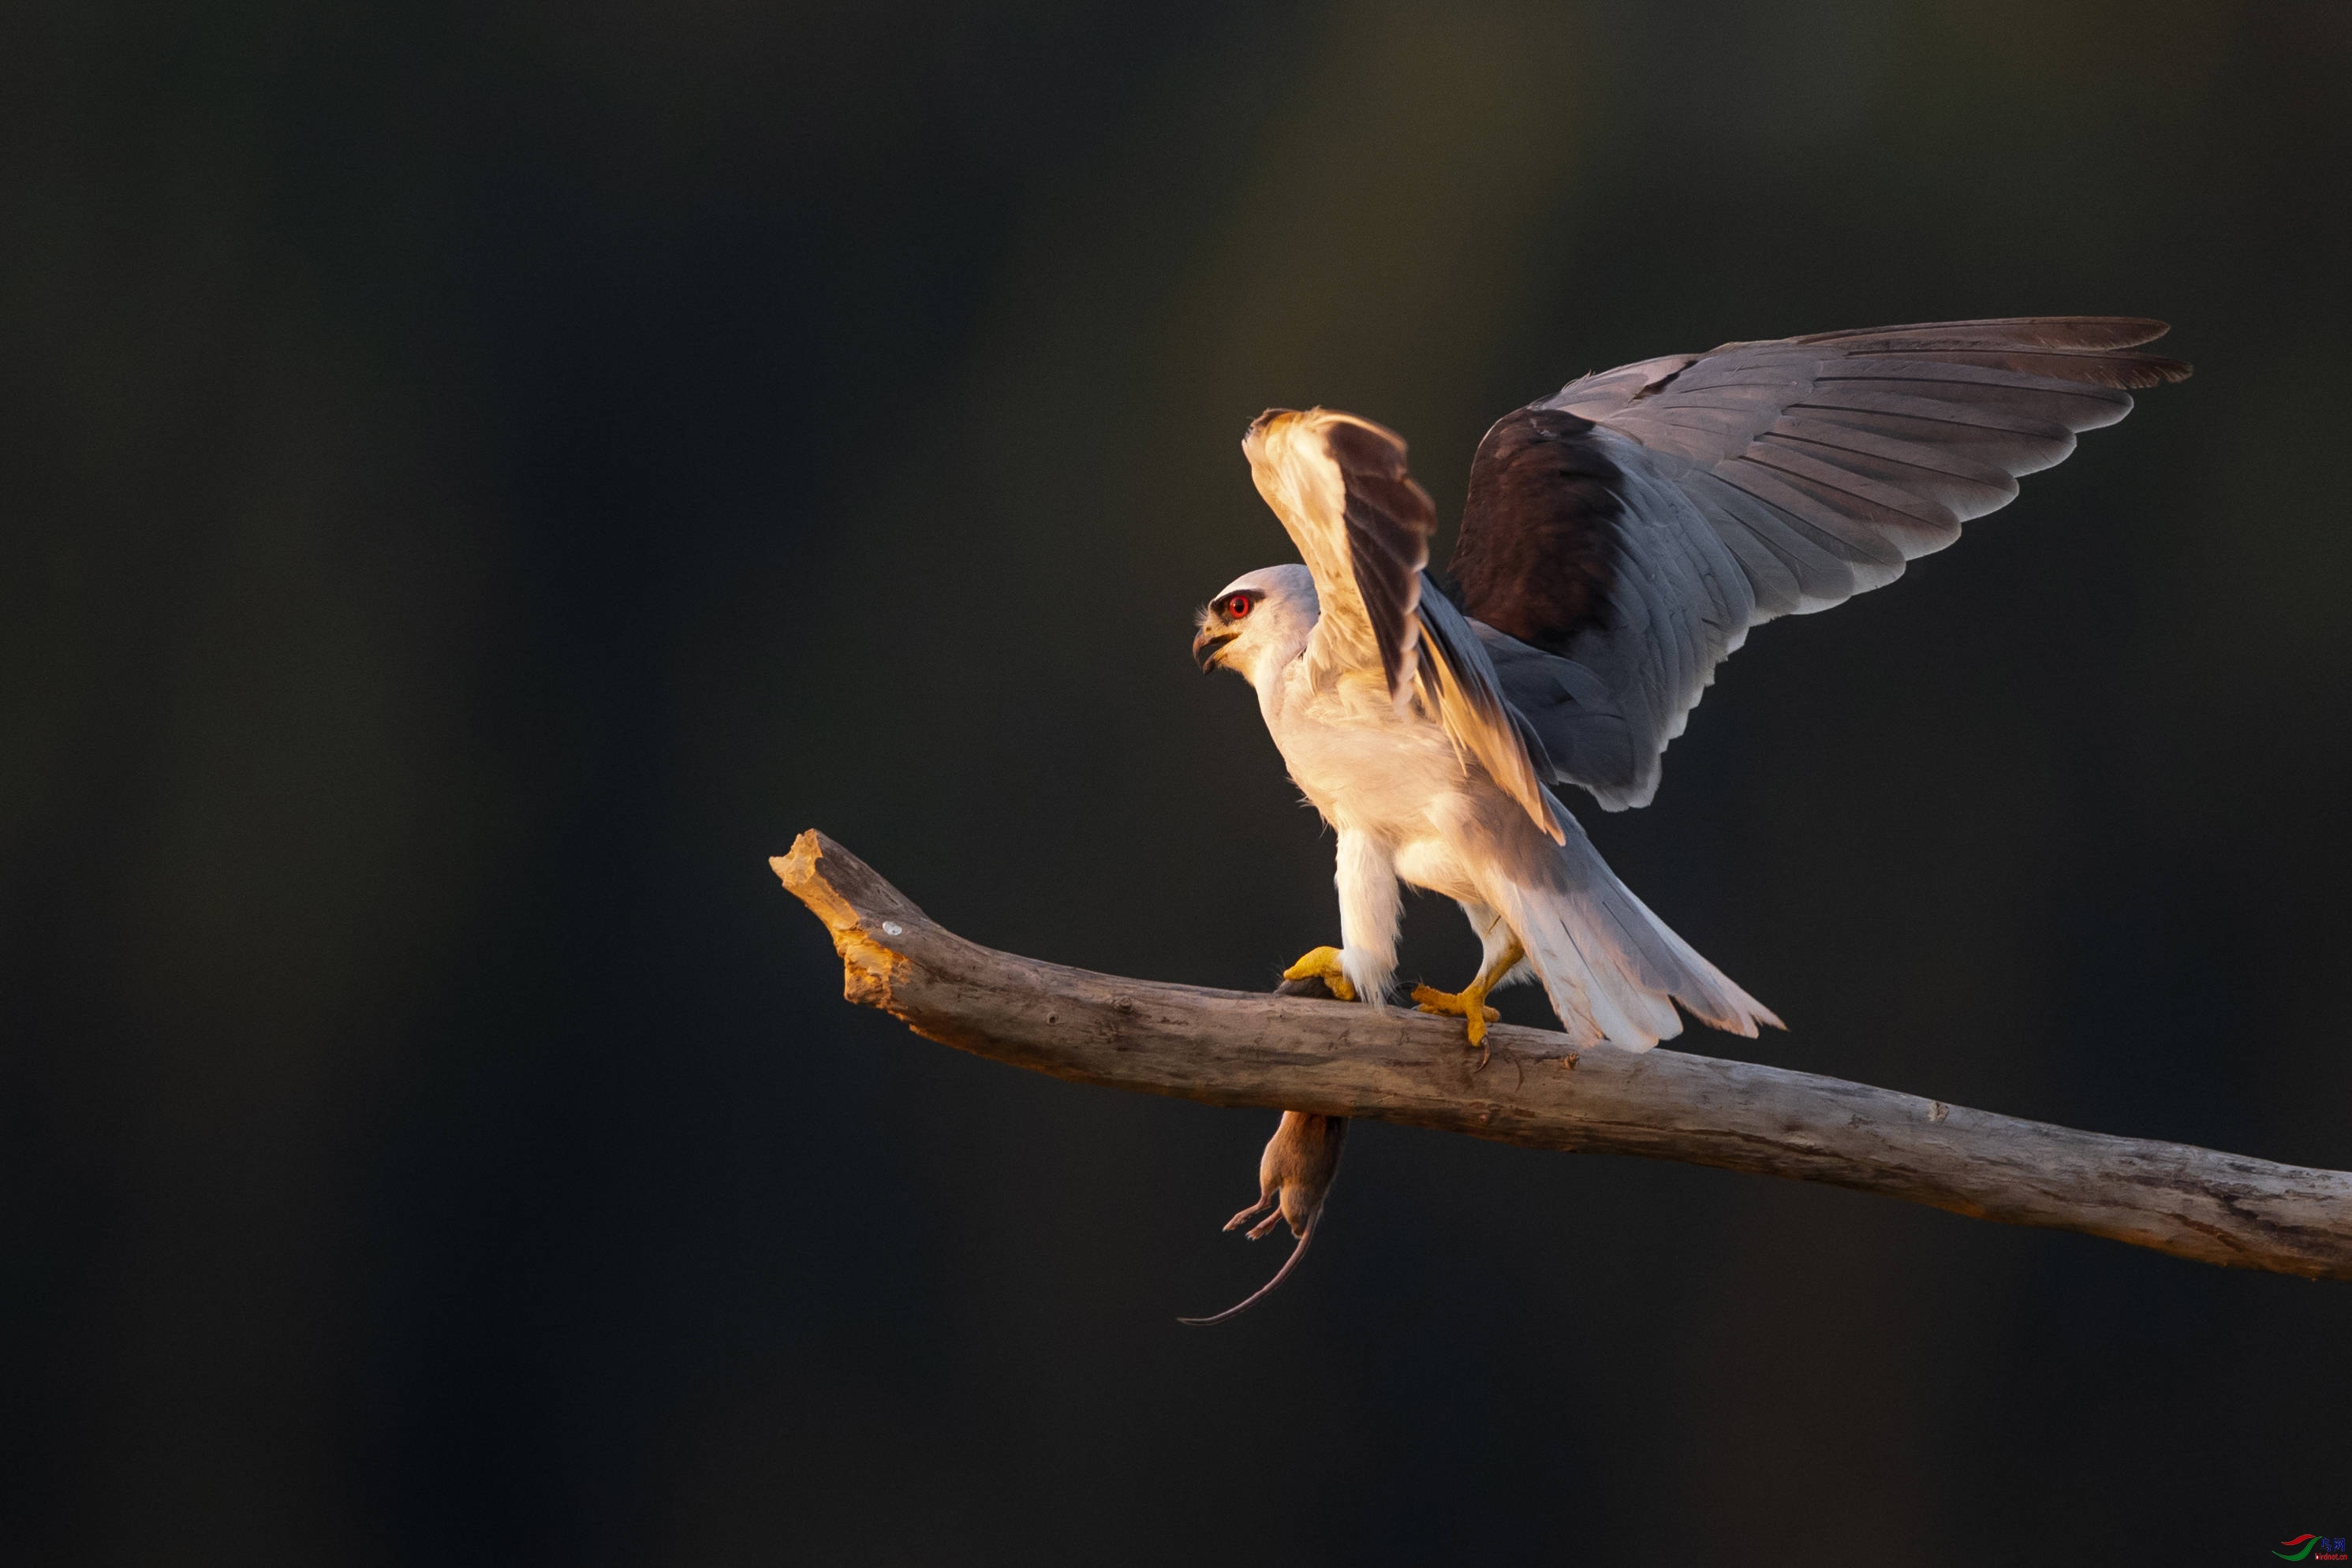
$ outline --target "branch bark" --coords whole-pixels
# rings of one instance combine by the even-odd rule
[[[1537,1147],[1639,1155],[1847,1187],[2007,1223],[2086,1232],[2205,1263],[2326,1279],[2352,1279],[2352,1173],[2284,1165],[2192,1146],[2078,1131],[1801,1072],[1658,1048],[1641,1055],[1603,1045],[1580,1049],[1559,1034],[1498,1024],[1488,1034],[1494,1060],[1481,1073],[1458,1022],[1405,1011],[1119,978],[992,951],[944,931],[856,857],[814,830],[770,864],[828,928],[844,964],[845,998],[891,1013],[926,1038],[1064,1079],[1221,1104],[1374,1118]]]

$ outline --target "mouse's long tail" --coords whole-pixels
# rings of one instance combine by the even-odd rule
[[[1267,1282],[1241,1302],[1214,1315],[1203,1317],[1180,1317],[1177,1321],[1187,1326],[1207,1326],[1227,1321],[1242,1313],[1273,1292],[1289,1274],[1307,1249],[1319,1220],[1319,1212],[1309,1219],[1282,1266]]]

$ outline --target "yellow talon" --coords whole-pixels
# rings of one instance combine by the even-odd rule
[[[1482,1044],[1488,1023],[1500,1021],[1501,1016],[1498,1010],[1484,1003],[1486,989],[1475,984],[1461,993],[1444,993],[1424,984],[1416,985],[1411,995],[1420,1010],[1427,1013],[1462,1016],[1466,1019],[1469,1043],[1475,1046]]]
[[[1329,946],[1320,946],[1310,951],[1283,973],[1283,978],[1290,982],[1320,977],[1337,999],[1351,1002],[1357,999],[1355,989],[1343,972],[1339,950]]]
[[[1412,996],[1421,1011],[1465,1016],[1470,1045],[1481,1046],[1489,1023],[1501,1021],[1498,1010],[1485,1005],[1486,994],[1526,957],[1516,938],[1462,992],[1448,994],[1426,985],[1416,985]]]

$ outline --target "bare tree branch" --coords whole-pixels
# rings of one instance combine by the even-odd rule
[[[1400,1010],[1162,984],[1096,973],[983,949],[939,927],[863,862],[814,830],[771,865],[829,929],[845,967],[845,996],[891,1013],[927,1038],[1065,1079],[1228,1105],[1376,1118],[1538,1147],[1634,1154],[1843,1186],[2007,1223],[2083,1231],[2207,1263],[2328,1279],[2352,1279],[2352,1173],[2287,1166],[2190,1146],[2076,1131],[1811,1074],[1667,1050],[1579,1049],[1559,1034],[1499,1025],[1489,1033],[1494,1061],[1481,1073],[1456,1022]]]

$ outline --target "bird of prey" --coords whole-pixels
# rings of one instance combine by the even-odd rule
[[[1605,865],[1555,791],[1572,784],[1610,811],[1647,805],[1658,787],[1662,757],[1724,659],[1763,621],[1823,609],[1896,579],[1909,560],[1951,544],[1963,523],[2014,499],[2018,477],[2061,462],[2081,431],[2115,423],[2133,407],[2129,392],[2185,378],[2186,364],[2132,350],[2168,331],[2154,320],[2052,317],[1935,323],[1736,343],[1590,374],[1498,420],[1476,449],[1454,557],[1444,585],[1428,572],[1433,504],[1407,471],[1405,442],[1371,420],[1328,409],[1266,411],[1242,442],[1256,486],[1304,559],[1236,577],[1200,616],[1192,651],[1203,668],[1229,668],[1249,681],[1293,779],[1336,832],[1341,946],[1308,952],[1286,977],[1319,976],[1341,999],[1385,999],[1396,971],[1401,881],[1455,899],[1483,941],[1480,972],[1457,993],[1415,988],[1421,1008],[1464,1016],[1472,1045],[1484,1041],[1491,990],[1532,973],[1571,1037],[1643,1051],[1682,1029],[1674,1003],[1712,1026],[1751,1037],[1775,1016],[1676,936]]]

